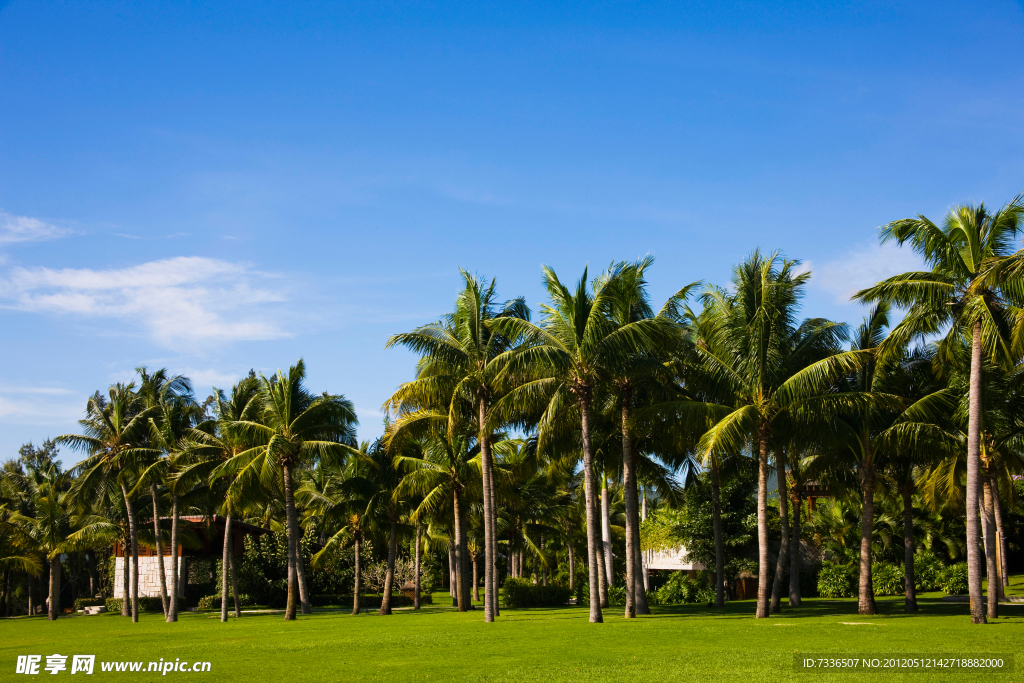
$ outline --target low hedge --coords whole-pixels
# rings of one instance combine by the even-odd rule
[[[210,609],[217,610],[221,610],[221,595],[218,594],[214,595],[207,595],[198,600],[198,610],[206,610]],[[249,595],[239,594],[239,602],[241,606],[251,606],[256,604]],[[229,608],[234,608],[234,601],[233,596],[229,598]]]
[[[163,612],[162,601],[160,597],[138,597],[139,609],[142,612]],[[122,608],[122,599],[118,598],[107,598],[103,604],[105,604],[108,612],[120,613]],[[178,608],[182,612],[185,608],[185,600],[179,597]]]
[[[81,611],[85,607],[102,606],[106,604],[106,600],[103,598],[79,598],[74,601],[74,611],[77,612]]]
[[[559,585],[534,585],[530,580],[522,578],[507,578],[504,584],[503,601],[505,607],[512,608],[562,606],[568,603],[573,594],[568,587]]]

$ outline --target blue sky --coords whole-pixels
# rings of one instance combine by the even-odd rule
[[[644,3],[59,3],[14,1],[0,4],[0,456],[11,457],[21,443],[75,430],[87,396],[145,365],[189,374],[201,396],[254,368],[267,373],[305,357],[312,389],[345,393],[358,406],[363,439],[380,433],[379,406],[395,386],[411,376],[413,360],[406,352],[382,349],[389,335],[435,318],[450,307],[459,284],[458,267],[497,277],[501,296],[543,301],[539,267],[547,263],[568,280],[614,261],[653,253],[652,290],[657,300],[694,279],[725,283],[730,267],[758,245],[803,260],[813,273],[805,312],[857,322],[863,311],[846,301],[851,291],[915,264],[910,254],[876,245],[876,226],[918,212],[937,218],[956,201],[1003,203],[1024,189],[1024,11],[1020,2],[812,4]]]

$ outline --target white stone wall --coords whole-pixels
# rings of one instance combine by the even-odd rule
[[[702,570],[705,568],[702,564],[692,562],[688,559],[687,552],[685,547],[681,547],[657,551],[653,550],[647,550],[643,552],[644,563],[647,569],[670,570]]]
[[[139,560],[139,597],[160,597],[159,560],[162,559],[165,567],[168,594],[171,593],[171,581],[173,566],[173,559],[170,555],[159,558],[153,556],[141,556]],[[131,558],[115,557],[116,566],[114,588],[114,597],[121,598],[125,597],[124,588],[124,560],[128,560],[130,572],[132,563]],[[187,566],[182,556],[179,560],[179,578],[178,595],[183,598],[187,577]]]

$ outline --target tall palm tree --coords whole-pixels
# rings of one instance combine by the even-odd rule
[[[1010,331],[1020,300],[1020,279],[1013,268],[1000,269],[999,264],[1010,257],[1011,243],[1021,230],[1024,213],[1024,196],[1019,196],[996,212],[991,212],[983,205],[959,205],[951,208],[941,228],[923,215],[894,221],[880,228],[880,240],[910,245],[931,270],[896,275],[857,293],[854,298],[864,301],[883,301],[908,309],[908,313],[881,345],[881,353],[897,352],[914,339],[941,334],[940,356],[947,357],[957,341],[968,343],[971,349],[967,446],[967,480],[966,503],[968,567],[972,623],[987,623],[982,598],[978,519],[979,506],[982,394],[982,367],[986,357],[991,361],[1005,363],[1010,361]]]
[[[464,286],[457,299],[454,310],[438,321],[390,338],[385,348],[402,345],[421,356],[418,375],[414,381],[401,385],[385,405],[385,409],[399,414],[394,425],[395,433],[418,421],[445,422],[450,438],[454,438],[465,425],[475,422],[481,457],[485,543],[485,622],[492,622],[498,611],[496,519],[497,513],[494,492],[494,470],[491,443],[495,424],[492,407],[503,391],[496,379],[517,337],[496,330],[491,323],[500,320],[529,320],[529,310],[521,297],[498,305],[494,279],[489,283],[462,270]]]
[[[279,372],[270,378],[260,375],[260,397],[262,412],[259,421],[248,417],[230,422],[227,426],[255,445],[235,456],[224,465],[225,469],[239,472],[229,487],[228,496],[240,499],[246,487],[259,484],[272,489],[283,488],[285,503],[288,544],[288,598],[285,620],[296,619],[296,586],[303,614],[311,613],[304,567],[299,550],[300,535],[294,497],[295,489],[294,475],[296,468],[321,460],[342,459],[354,452],[356,417],[352,402],[339,395],[314,395],[305,388],[305,365],[301,359],[285,373]]]
[[[88,453],[88,457],[74,466],[77,477],[72,489],[73,496],[93,494],[101,497],[109,483],[121,489],[128,525],[132,567],[131,576],[131,615],[133,622],[138,622],[138,537],[134,502],[129,492],[134,486],[134,479],[138,465],[138,450],[143,448],[149,433],[149,419],[156,414],[157,408],[145,408],[136,392],[134,383],[125,384],[119,383],[110,387],[106,399],[98,393],[88,400],[85,419],[79,421],[85,433],[81,435],[68,434],[57,437],[54,441]],[[125,555],[125,598],[129,595],[129,582],[128,559]],[[122,603],[122,615],[127,616],[127,598]]]
[[[238,467],[246,462],[244,454],[251,453],[254,444],[247,439],[245,431],[236,427],[237,422],[258,422],[263,408],[259,382],[253,373],[233,386],[229,397],[221,390],[215,388],[213,403],[213,418],[205,421],[188,432],[188,458],[193,461],[188,474],[196,473],[204,463],[210,482],[224,479],[229,482],[222,506],[225,516],[224,538],[222,553],[221,621],[226,622],[228,618],[228,586],[229,568],[233,578],[235,572],[231,544],[231,529],[235,514],[244,507],[243,496],[251,496],[253,491],[230,487],[238,473]],[[239,597],[235,591],[235,615],[240,618]]]
[[[856,350],[819,359],[820,349],[830,347],[847,334],[844,325],[814,318],[797,326],[796,317],[799,300],[810,273],[797,273],[798,261],[784,260],[777,252],[766,256],[757,251],[733,270],[733,293],[711,287],[703,296],[708,322],[696,348],[696,360],[685,367],[689,382],[706,400],[679,400],[665,407],[677,410],[683,421],[699,429],[710,422],[714,425],[701,436],[697,451],[710,457],[728,457],[751,447],[758,464],[758,525],[759,571],[757,619],[769,616],[769,559],[767,514],[767,491],[770,453],[782,445],[773,442],[773,430],[795,422],[809,423],[821,419],[839,407],[856,405],[859,397],[833,394],[832,389],[845,374],[859,367],[872,352]],[[780,496],[780,518],[788,500]]]
[[[508,372],[522,381],[501,400],[503,410],[509,413],[532,406],[541,413],[540,428],[542,439],[568,406],[573,404],[579,412],[581,445],[586,493],[588,562],[590,577],[590,622],[603,622],[599,592],[597,515],[594,464],[595,449],[591,439],[595,395],[604,390],[610,380],[630,356],[656,345],[657,341],[670,335],[673,327],[670,319],[660,317],[640,319],[619,325],[611,318],[611,310],[621,294],[625,265],[619,264],[595,280],[591,289],[586,269],[574,290],[570,291],[551,268],[544,267],[544,282],[551,302],[542,307],[544,318],[541,326],[524,319],[494,320],[492,327],[511,338],[523,338],[524,342]]]
[[[73,518],[68,506],[70,502],[68,492],[70,484],[68,473],[62,472],[56,464],[52,464],[45,472],[40,472],[39,481],[32,479],[32,500],[35,514],[32,523],[31,533],[38,547],[49,561],[49,599],[48,620],[57,620],[60,613],[60,596],[61,554],[65,551],[68,537],[72,532]]]

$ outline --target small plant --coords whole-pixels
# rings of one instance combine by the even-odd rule
[[[940,588],[949,595],[961,595],[969,593],[968,578],[968,568],[966,562],[961,562],[949,566],[940,574],[938,583]]]
[[[927,592],[939,590],[939,578],[945,568],[941,560],[932,551],[922,550],[914,555],[914,576],[915,590],[921,592]]]
[[[904,594],[905,589],[905,568],[901,565],[890,563],[878,562],[872,564],[872,586],[875,596],[896,595]]]
[[[818,575],[817,587],[819,595],[824,598],[843,598],[852,596],[850,572],[846,566],[840,564],[824,562]]]

